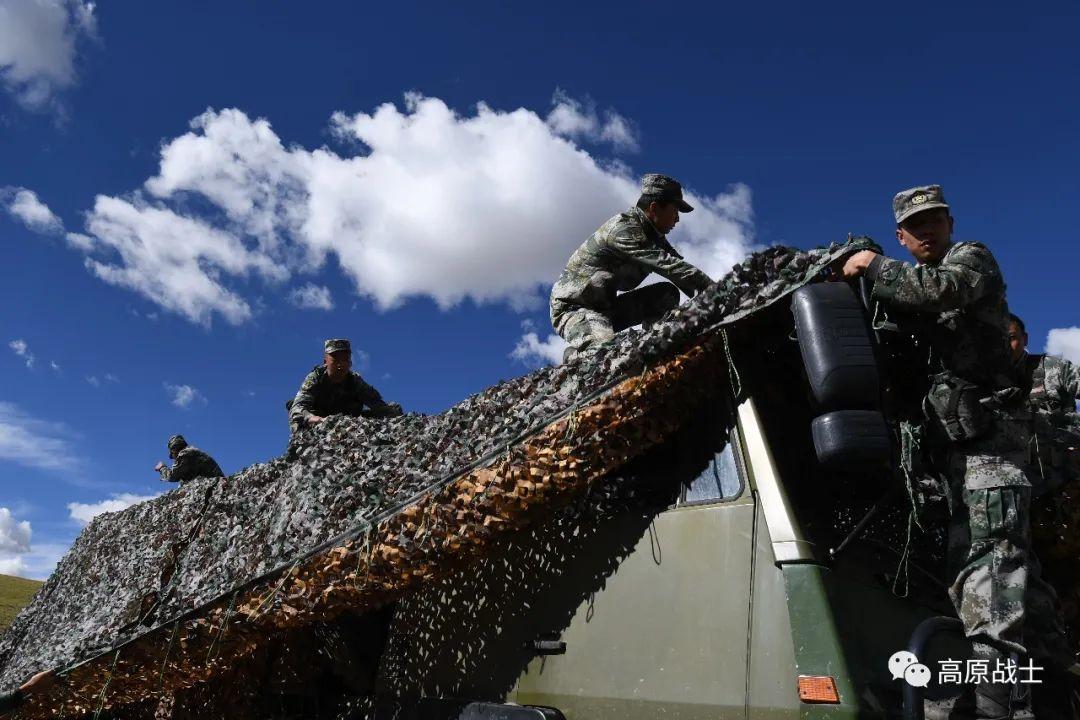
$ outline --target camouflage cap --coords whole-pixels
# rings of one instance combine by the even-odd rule
[[[170,451],[178,451],[188,446],[186,439],[181,434],[177,434],[170,437],[168,441],[167,446]]]
[[[351,345],[348,339],[337,338],[339,339],[329,339],[324,342],[324,354],[330,354],[345,351],[351,353]]]
[[[940,185],[927,185],[914,187],[897,193],[893,200],[893,209],[897,225],[912,215],[926,210],[938,208],[949,208]]]
[[[642,177],[641,195],[656,197],[664,201],[676,202],[680,211],[685,213],[692,212],[694,208],[684,200],[681,184],[672,177],[656,173],[649,173]]]

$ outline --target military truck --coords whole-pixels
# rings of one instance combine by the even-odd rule
[[[575,527],[532,539],[533,548],[491,575],[546,573],[550,578],[534,587],[499,585],[501,607],[467,616],[449,610],[441,631],[461,653],[481,655],[471,671],[445,673],[422,693],[496,697],[507,679],[486,665],[503,666],[514,675],[523,652],[533,656],[503,700],[471,703],[462,718],[564,718],[568,719],[713,718],[922,717],[922,691],[890,671],[889,657],[906,648],[936,672],[938,659],[965,659],[970,652],[947,599],[941,564],[942,526],[917,528],[897,464],[896,436],[883,414],[881,362],[864,305],[852,287],[826,282],[799,290],[791,307],[797,329],[790,346],[754,356],[754,367],[741,367],[743,377],[766,374],[766,380],[751,383],[759,391],[732,407],[708,409],[688,424],[693,428],[627,475],[651,487],[674,488],[671,495],[642,493],[639,504],[585,514]],[[417,615],[403,607],[400,625],[409,628],[437,604],[428,598]],[[528,557],[556,552],[571,559],[534,568]],[[423,652],[429,670],[440,662],[439,642]],[[926,691],[939,697],[959,690],[934,684]],[[494,596],[490,583],[477,581],[476,595]],[[457,635],[444,629],[452,624],[468,628]],[[762,322],[782,322],[786,309]]]

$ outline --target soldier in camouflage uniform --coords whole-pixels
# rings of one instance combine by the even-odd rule
[[[1076,449],[1080,439],[1076,437],[1079,423],[1076,413],[1076,402],[1080,397],[1080,367],[1063,358],[1046,354],[1029,354],[1026,349],[1028,338],[1023,320],[1014,314],[1010,316],[1009,339],[1013,360],[1024,381],[1024,387],[1030,387],[1028,409],[1033,421],[1033,442],[1029,451],[1035,496],[1058,489],[1068,480],[1076,480],[1080,474],[1080,453]]]
[[[318,424],[330,415],[340,414],[352,416],[379,417],[391,417],[401,415],[403,410],[399,404],[385,402],[377,390],[351,370],[351,343],[346,339],[330,339],[324,342],[324,363],[315,367],[305,378],[294,399],[285,404],[288,410],[291,430],[294,435],[300,428]]]
[[[1007,335],[1009,316],[1004,278],[989,248],[974,242],[952,243],[953,219],[939,185],[902,190],[893,200],[898,240],[918,261],[913,265],[862,250],[847,259],[842,271],[845,278],[866,277],[872,285],[871,296],[892,311],[909,314],[915,336],[928,347],[933,361],[930,390],[924,402],[928,433],[943,449],[951,499],[948,555],[954,579],[948,591],[978,658],[989,660],[990,669],[1030,650],[1048,661],[1068,662],[1068,648],[1060,627],[1051,619],[1033,625],[1027,606],[1054,607],[1030,546],[1031,483],[1025,471],[1030,429],[1022,415],[1023,393],[1011,359]],[[1014,683],[982,682],[974,689],[977,717],[1010,717],[1016,691]],[[1040,632],[1050,635],[1035,642]]]
[[[610,219],[573,253],[551,292],[550,315],[553,327],[569,344],[564,360],[576,352],[613,338],[615,333],[638,324],[655,322],[678,304],[680,289],[690,297],[713,282],[705,273],[685,261],[665,238],[679,220],[679,213],[694,210],[683,198],[681,185],[672,178],[657,173],[643,176],[641,195],[636,206]],[[634,290],[653,271],[671,281]]]
[[[177,434],[171,437],[168,442],[169,456],[174,462],[171,468],[166,466],[163,462],[159,462],[154,469],[159,472],[163,481],[185,483],[199,477],[224,477],[224,473],[214,459],[205,452],[193,446],[190,446],[182,435]]]

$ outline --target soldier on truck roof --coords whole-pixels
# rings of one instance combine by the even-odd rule
[[[658,174],[648,174],[643,177],[640,197],[636,206],[611,218],[572,254],[565,269],[553,287],[550,302],[550,315],[554,330],[569,343],[564,361],[577,352],[613,338],[615,333],[641,323],[651,324],[678,305],[680,290],[690,297],[713,282],[706,274],[683,259],[665,238],[679,221],[679,214],[694,211],[684,199],[681,185],[673,178]],[[671,281],[635,289],[653,272]]]
[[[352,416],[379,417],[390,417],[402,415],[402,407],[396,403],[387,403],[373,386],[365,382],[359,374],[352,371],[351,343],[346,339],[327,339],[324,344],[324,362],[312,369],[305,378],[293,400],[287,403],[291,431],[294,435],[301,428],[316,425],[330,415],[341,414]]]

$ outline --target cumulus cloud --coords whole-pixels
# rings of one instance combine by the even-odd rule
[[[171,403],[176,406],[182,408],[187,408],[196,402],[205,404],[207,402],[204,396],[194,387],[187,385],[173,385],[165,382],[164,386],[168,394],[171,395]]]
[[[527,320],[522,323],[522,328],[525,332],[511,352],[510,357],[532,367],[539,367],[543,365],[556,365],[562,362],[563,353],[568,344],[561,337],[553,333],[548,335],[545,340],[541,340],[532,321]]]
[[[26,364],[27,368],[32,368],[35,361],[35,356],[29,349],[27,343],[21,339],[16,339],[9,342],[9,347],[15,354],[23,359]]]
[[[1046,349],[1047,353],[1063,357],[1075,363],[1080,364],[1080,327],[1071,327],[1050,330],[1047,338]]]
[[[77,47],[81,40],[96,36],[95,3],[79,0],[0,0],[0,81],[19,103],[30,109],[41,109],[53,103],[57,92],[74,84],[77,77],[75,62]]]
[[[334,306],[330,291],[327,287],[310,283],[295,289],[289,295],[290,302],[302,309],[311,309],[332,310]]]
[[[59,217],[55,215],[49,207],[39,199],[36,193],[31,190],[24,188],[8,187],[0,191],[0,199],[4,204],[8,213],[32,230],[44,234],[60,234],[64,232],[64,226]]]
[[[38,420],[27,415],[13,404],[0,401],[0,461],[10,461],[29,467],[51,470],[62,470],[70,465],[73,454],[70,444],[70,432],[61,424]]]
[[[85,265],[105,282],[134,290],[163,307],[204,325],[209,324],[211,312],[216,311],[235,324],[252,317],[250,305],[236,293],[225,288],[221,281],[222,274],[246,278],[254,270],[269,279],[284,279],[287,275],[269,256],[251,251],[234,235],[214,227],[204,220],[184,216],[166,208],[151,206],[138,197],[128,200],[98,195],[88,221],[88,229],[100,244],[108,247],[119,256],[119,265],[88,258]]]
[[[138,503],[153,499],[160,496],[160,494],[144,495],[129,493],[113,494],[111,498],[95,503],[86,503],[70,502],[67,506],[71,518],[82,524],[86,524],[100,514],[108,512],[117,512]]]
[[[595,158],[576,144],[574,138],[594,138],[625,146],[633,136],[630,124],[611,113],[606,118],[560,94],[547,118],[527,109],[500,111],[480,102],[472,114],[458,114],[439,99],[408,95],[402,108],[389,102],[368,113],[335,113],[331,119],[332,134],[355,151],[345,155],[324,147],[311,150],[282,142],[266,119],[253,119],[237,109],[209,110],[192,120],[190,131],[163,144],[158,173],[129,198],[99,196],[86,222],[87,266],[106,282],[134,290],[163,308],[205,325],[215,314],[233,324],[249,320],[253,311],[242,295],[243,283],[254,277],[279,285],[294,275],[314,274],[333,258],[359,294],[386,310],[411,297],[430,297],[445,309],[468,299],[479,303],[504,302],[519,310],[539,307],[572,250],[609,216],[631,205],[638,195],[638,179],[622,164]],[[670,237],[674,244],[712,276],[720,275],[745,254],[752,240],[750,189],[735,184],[716,195],[687,192],[697,211],[687,216]],[[191,206],[211,209],[199,218],[183,214]]]
[[[26,556],[30,551],[30,544],[32,533],[31,524],[27,521],[17,521],[10,510],[5,507],[0,507],[0,574],[13,575],[21,575],[26,569]]]
[[[88,383],[95,388],[100,387],[100,381],[98,377],[94,376],[86,376],[85,378]]]
[[[619,151],[635,151],[639,149],[635,130],[631,122],[614,111],[608,110],[601,119],[592,103],[584,103],[571,97],[561,90],[557,90],[553,98],[553,107],[546,118],[546,122],[553,132],[564,137],[581,138],[595,142],[610,143]]]

